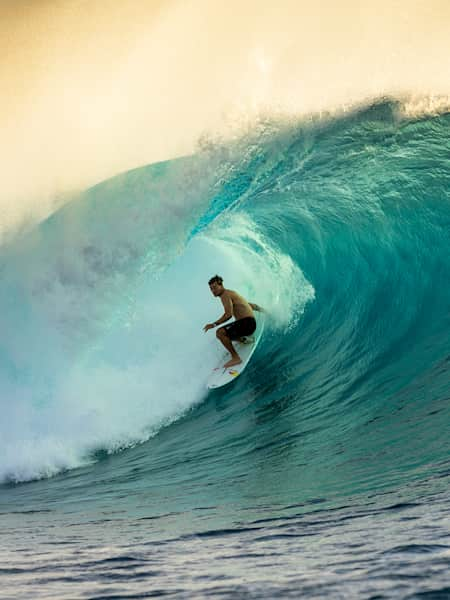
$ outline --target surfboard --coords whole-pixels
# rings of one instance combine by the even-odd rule
[[[264,329],[265,316],[258,313],[255,317],[257,322],[257,326],[255,331],[252,335],[245,338],[245,343],[234,341],[233,343],[242,361],[240,364],[227,368],[223,366],[230,358],[230,354],[225,350],[218,363],[211,373],[207,381],[207,389],[213,389],[218,388],[228,384],[237,379],[246,368],[260,340]],[[220,343],[217,339],[215,342]]]

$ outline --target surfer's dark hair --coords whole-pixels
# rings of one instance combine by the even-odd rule
[[[216,275],[211,278],[208,283],[210,285],[214,283],[217,283],[221,285],[223,284],[223,280],[220,276],[216,274]]]

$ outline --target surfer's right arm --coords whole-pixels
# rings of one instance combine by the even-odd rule
[[[232,301],[229,295],[224,292],[221,297],[222,302],[224,307],[224,314],[217,320],[213,323],[208,324],[203,328],[205,332],[229,320],[233,315],[233,308]]]
[[[233,317],[233,306],[231,298],[225,291],[221,296],[221,300],[224,307],[224,314],[218,320],[214,322],[214,327],[224,323]]]

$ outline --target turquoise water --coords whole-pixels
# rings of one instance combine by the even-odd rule
[[[450,377],[450,116],[446,114],[407,118],[398,103],[385,101],[340,117],[261,123],[238,141],[207,146],[196,155],[131,171],[94,187],[26,234],[18,235],[1,249],[0,339],[0,512],[4,543],[1,551],[3,587],[8,597],[132,598],[156,595],[242,597],[403,597],[446,598],[450,595],[449,467]],[[220,316],[220,304],[211,296],[206,281],[218,271],[228,285],[268,310],[268,328],[246,372],[231,386],[207,394],[205,380],[220,351],[212,334],[202,334],[202,325]]]

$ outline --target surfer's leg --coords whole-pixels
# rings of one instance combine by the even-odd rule
[[[252,317],[247,317],[240,320],[234,322],[233,334],[232,338],[238,341],[243,344],[250,344],[254,342],[254,338],[250,336],[256,331],[256,320]]]
[[[224,364],[224,368],[227,368],[240,364],[242,361],[238,355],[236,358],[232,358]]]
[[[216,336],[230,353],[232,358],[226,363],[225,363],[224,367],[228,367],[239,364],[242,362],[232,343],[231,339],[228,336],[226,331],[223,327],[216,330]]]

